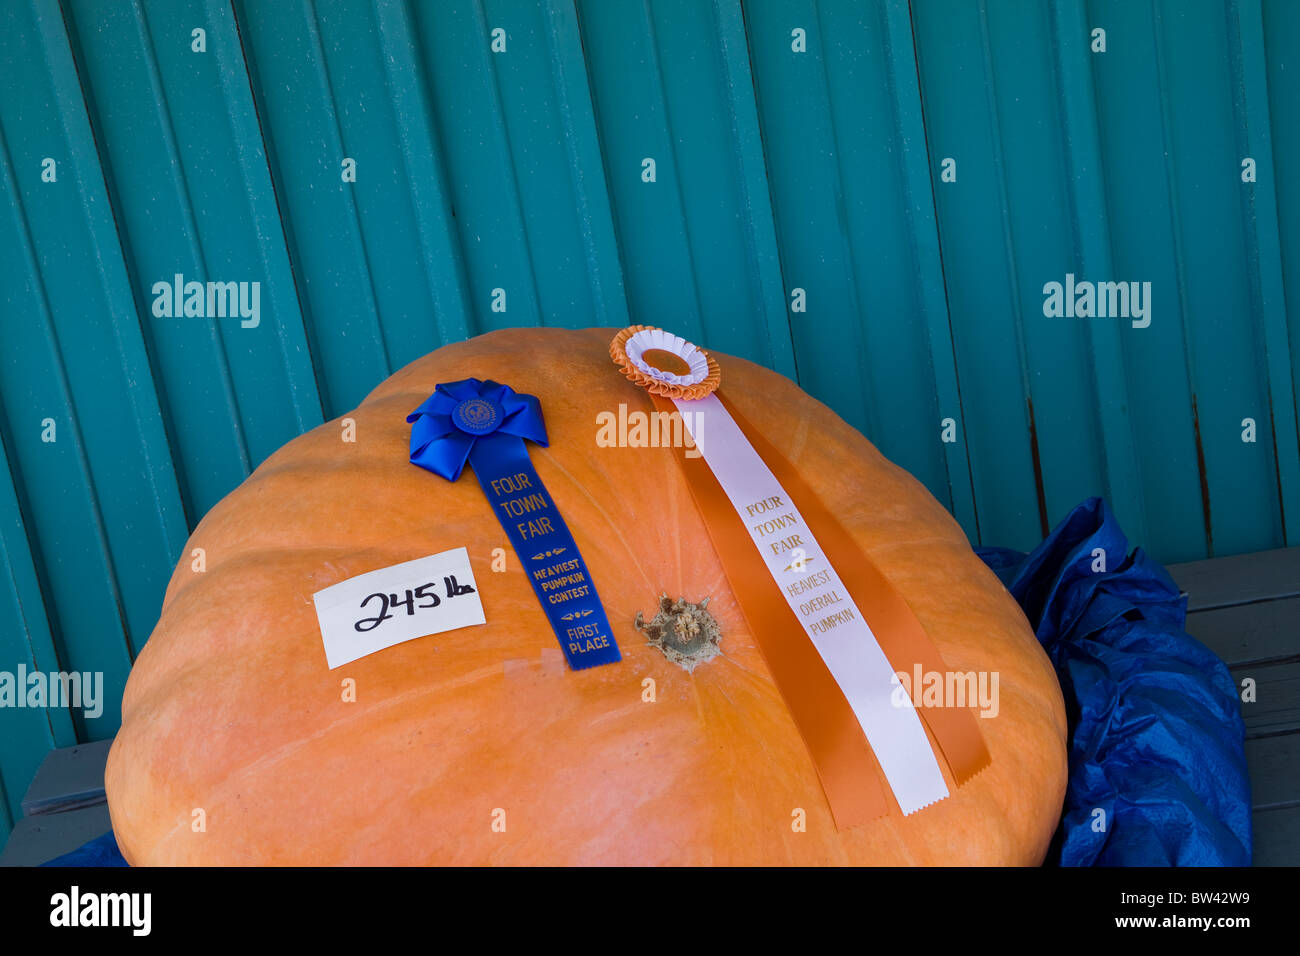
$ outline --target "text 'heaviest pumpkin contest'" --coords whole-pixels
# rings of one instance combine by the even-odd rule
[[[160,619],[130,675],[105,780],[114,834],[132,865],[675,864],[1039,864],[1057,825],[1066,783],[1066,718],[1056,675],[1015,600],[972,550],[958,524],[915,478],[885,459],[862,435],[781,375],[650,326],[621,329],[508,329],[444,347],[396,372],[346,417],[356,440],[340,441],[340,422],[328,422],[285,445],[204,517],[185,548],[207,555],[202,574],[182,560],[169,583]]]

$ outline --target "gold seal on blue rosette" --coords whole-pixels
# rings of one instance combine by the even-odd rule
[[[474,397],[461,402],[453,409],[452,420],[461,430],[474,435],[487,434],[495,430],[502,417],[502,411],[499,405],[487,398],[481,397]]]

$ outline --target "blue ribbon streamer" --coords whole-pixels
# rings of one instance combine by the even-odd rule
[[[436,386],[433,394],[406,418],[412,426],[410,461],[450,481],[457,481],[468,462],[512,545],[572,669],[578,670],[621,660],[619,650],[589,572],[573,538],[531,462],[525,439],[547,447],[548,441],[539,400],[535,396],[519,394],[506,385],[472,378]]]

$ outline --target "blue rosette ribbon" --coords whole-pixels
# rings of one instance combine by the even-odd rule
[[[410,462],[449,481],[457,481],[468,463],[513,547],[571,668],[577,670],[620,661],[620,652],[587,567],[572,536],[531,462],[526,440],[545,447],[548,442],[540,401],[534,396],[516,393],[511,387],[488,380],[470,379],[437,385],[433,394],[406,418],[411,425]]]

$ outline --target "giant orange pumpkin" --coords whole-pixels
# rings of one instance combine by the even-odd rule
[[[646,395],[619,375],[607,356],[612,330],[501,330],[437,350],[384,381],[354,413],[356,442],[344,442],[339,421],[327,423],[285,445],[200,522],[167,589],[160,621],[131,672],[106,780],[113,827],[124,854],[132,864],[1033,864],[1042,861],[1062,807],[1066,770],[1064,710],[1054,673],[1017,604],[972,551],[957,523],[915,479],[883,458],[866,439],[784,377],[742,360],[720,355],[724,390],[737,408],[793,462],[909,603],[951,669],[999,673],[999,713],[978,721],[993,760],[987,769],[924,811],[837,831],[807,750],[744,622],[672,451],[597,446],[598,412],[650,408]],[[530,453],[585,557],[622,649],[623,662],[577,672],[567,670],[550,627],[474,477],[451,484],[408,463],[408,414],[442,381],[492,378],[542,398],[551,445]],[[468,547],[488,623],[411,641],[328,670],[311,594],[357,574],[459,546]],[[687,672],[634,628],[638,611],[651,618],[661,593],[707,604],[721,626],[721,654]],[[193,548],[205,552],[206,571],[192,570]],[[505,549],[505,571],[492,570],[497,548]]]

